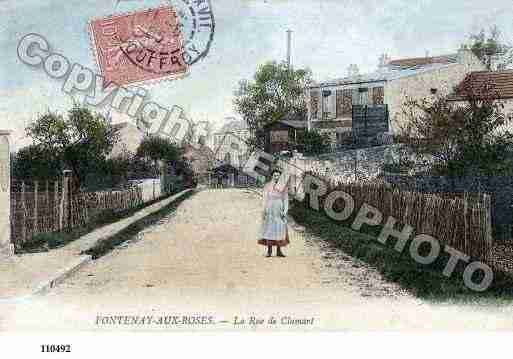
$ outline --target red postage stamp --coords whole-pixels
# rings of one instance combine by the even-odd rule
[[[134,12],[128,14],[114,15],[100,19],[90,20],[89,29],[98,66],[106,81],[111,81],[119,85],[134,84],[154,80],[169,79],[183,76],[189,68],[183,59],[184,46],[178,17],[172,7],[168,6]]]

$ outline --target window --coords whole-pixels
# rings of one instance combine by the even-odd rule
[[[317,90],[311,90],[310,93],[310,115],[312,119],[316,119],[318,118],[319,110],[319,102],[320,92]]]
[[[368,88],[358,88],[357,90],[353,91],[353,105],[367,105],[369,102],[369,93]]]
[[[382,87],[374,87],[372,90],[372,104],[375,105],[383,105],[384,103],[384,87],[380,86]]]
[[[353,90],[351,89],[336,90],[336,117],[344,117],[351,116],[352,112],[352,96]]]
[[[322,119],[334,119],[336,116],[336,108],[335,91],[329,90],[323,90],[322,93],[322,108],[323,114]]]

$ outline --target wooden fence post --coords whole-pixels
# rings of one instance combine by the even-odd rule
[[[25,183],[23,180],[21,187],[21,212],[22,216],[21,221],[21,229],[22,227],[21,234],[21,243],[25,243],[26,239],[26,233],[27,235],[26,228],[26,213],[25,192]]]
[[[16,226],[18,222],[19,219],[17,215],[18,211],[17,210],[17,206],[16,193],[12,193],[11,197],[12,203],[11,202],[12,207],[11,224],[10,230],[11,229],[10,235],[12,244],[15,246],[17,245],[16,240]]]
[[[35,180],[34,185],[34,214],[33,219],[34,223],[33,230],[34,228],[34,233],[39,233],[39,229],[38,212],[39,205],[38,201],[39,191],[39,182]]]
[[[485,233],[486,239],[488,246],[486,256],[487,261],[491,261],[492,259],[493,240],[492,233],[491,210],[491,196],[487,194],[483,194],[483,198],[485,214],[485,229],[486,227]]]
[[[52,223],[53,229],[54,231],[59,229],[60,214],[59,195],[59,184],[57,180],[54,183],[54,191],[53,212],[53,218]]]
[[[59,231],[62,231],[64,226],[64,215],[65,197],[66,191],[65,193],[66,185],[66,178],[62,178],[62,184],[61,191],[62,191],[60,200],[59,209],[59,228],[58,226]]]
[[[463,198],[463,202],[464,208],[463,212],[464,222],[464,241],[463,248],[466,250],[468,243],[468,242],[470,238],[469,229],[468,212],[468,193],[464,191]]]
[[[62,231],[65,226],[68,227],[70,226],[70,197],[69,193],[70,191],[69,184],[70,186],[71,170],[63,170],[62,189],[62,194],[60,207],[59,228]]]
[[[46,180],[45,203],[45,215],[44,226],[44,230],[47,231],[49,230],[48,219],[48,217],[50,213],[50,206],[49,187],[49,182],[50,181]]]

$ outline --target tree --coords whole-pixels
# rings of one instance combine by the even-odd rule
[[[319,133],[315,131],[308,131],[303,133],[298,137],[298,142],[302,148],[301,149],[305,154],[310,155],[324,153],[328,151],[330,147],[329,141],[326,137]]]
[[[134,164],[133,157],[128,151],[120,154],[115,157],[108,158],[99,165],[95,172],[89,173],[84,180],[85,187],[86,187],[91,191],[110,189],[127,184],[130,171]]]
[[[55,112],[50,111],[38,117],[36,121],[26,128],[27,135],[33,139],[34,145],[44,153],[50,153],[55,160],[59,162],[60,171],[67,168],[72,170],[78,188],[88,173],[95,172],[99,165],[104,162],[118,138],[117,131],[102,114],[92,112],[86,108],[76,104],[69,110],[66,118]]]
[[[492,70],[493,57],[500,56],[498,66],[500,68],[505,67],[513,62],[513,56],[511,56],[511,47],[504,43],[501,39],[501,33],[497,26],[493,24],[488,31],[481,29],[479,33],[470,34],[470,41],[468,46],[477,57],[484,63],[488,70]]]
[[[50,181],[59,178],[62,172],[59,158],[52,152],[40,145],[30,145],[21,149],[12,157],[12,169],[13,177],[18,180],[31,181],[38,180],[43,181],[48,180]]]
[[[311,71],[307,69],[289,69],[285,63],[268,62],[258,68],[252,81],[241,80],[235,92],[234,107],[247,123],[252,136],[253,144],[262,145],[262,130],[264,125],[280,120],[290,118],[306,120],[307,109],[306,102],[306,87],[311,81]]]
[[[180,152],[178,148],[170,139],[154,135],[149,135],[144,138],[140,144],[137,150],[137,156],[148,159],[152,160],[156,166],[159,161],[170,162],[177,161],[180,155]]]
[[[498,94],[491,83],[487,82],[477,86],[472,84],[469,78],[458,87],[457,92],[463,95],[463,101],[459,103],[450,102],[444,97],[440,98],[433,102],[412,100],[407,101],[404,112],[408,120],[407,125],[403,127],[400,141],[406,143],[410,149],[420,157],[427,154],[429,159],[427,163],[434,174],[457,177],[471,175],[506,175],[511,173],[511,161],[513,149],[513,134],[508,131],[498,129],[507,122],[507,118],[502,112],[502,104],[497,100]]]

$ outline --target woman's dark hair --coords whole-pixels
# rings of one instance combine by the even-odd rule
[[[271,178],[274,174],[275,173],[279,173],[280,175],[282,174],[281,170],[277,169],[273,169],[271,172]]]

